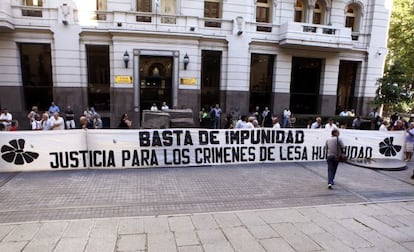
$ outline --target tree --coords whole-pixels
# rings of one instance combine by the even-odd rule
[[[384,105],[384,111],[396,111],[407,112],[411,109],[413,94],[411,90],[412,87],[409,80],[405,74],[404,70],[402,67],[402,65],[397,62],[397,64],[390,65],[384,74],[383,78],[378,80],[378,87],[376,91],[376,97],[374,101],[376,104],[380,105],[380,104]]]
[[[414,7],[414,2],[411,0],[394,0],[394,5],[391,15],[388,42],[388,48],[389,52],[386,59],[385,69],[383,78],[378,80],[377,95],[375,99],[375,104],[383,104],[386,111],[393,111],[410,112],[414,104],[411,100],[412,98],[412,91],[414,80]]]

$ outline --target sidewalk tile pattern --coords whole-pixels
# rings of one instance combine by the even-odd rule
[[[414,200],[401,201],[300,207],[278,209],[172,215],[93,219],[8,223],[0,224],[0,251],[9,252],[26,251],[64,252],[109,251],[113,252],[142,251],[150,252],[189,251],[260,252],[283,251],[414,251]]]

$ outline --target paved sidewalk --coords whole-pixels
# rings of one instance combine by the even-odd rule
[[[307,163],[265,164],[242,166],[177,168],[161,169],[101,170],[56,172],[0,173],[0,252],[48,252],[75,251],[118,252],[146,251],[153,252],[220,252],[235,251],[239,252],[308,251],[414,251],[414,180],[410,179],[414,163],[410,161],[408,170],[398,171],[380,171],[361,168],[345,164],[341,165],[334,190],[328,190],[326,186],[326,163],[322,162]]]
[[[244,251],[249,252],[274,251],[414,251],[414,201],[397,201],[393,202],[363,203],[261,210],[174,215],[164,215],[158,216],[48,221],[0,224],[0,251],[5,252],[13,251],[36,252],[50,251],[59,252],[93,251],[102,252],[124,251],[175,252],[210,252]]]

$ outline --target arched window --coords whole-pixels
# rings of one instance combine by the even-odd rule
[[[313,21],[312,19],[313,24],[324,24],[325,20],[324,21],[325,9],[324,5],[321,1],[317,1],[315,4],[313,15]]]
[[[360,10],[360,6],[359,6],[355,4],[351,4],[346,7],[345,18],[345,27],[348,27],[352,29],[352,32],[358,32],[359,30],[359,22]]]
[[[304,22],[304,13],[305,13],[304,9],[304,5],[302,0],[297,0],[295,6],[295,10],[294,21],[297,22]]]

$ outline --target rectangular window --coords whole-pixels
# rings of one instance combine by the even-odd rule
[[[294,21],[297,22],[302,22],[302,10],[295,10],[295,16]]]
[[[204,4],[204,17],[209,18],[219,18],[221,17],[220,2],[218,1],[205,1]],[[207,20],[209,21],[205,21],[205,26],[208,27],[221,27],[221,22],[217,21],[213,21]]]
[[[355,18],[350,16],[347,16],[346,19],[345,27],[348,27],[352,29],[352,31],[356,30],[354,28]]]
[[[136,3],[137,12],[152,12],[152,1],[150,0],[137,0]]]
[[[43,5],[43,0],[24,0],[24,5],[27,6],[33,6],[42,7]]]
[[[137,12],[146,12],[151,13],[152,11],[152,1],[150,0],[137,0],[136,2],[136,6]],[[139,22],[144,22],[151,23],[152,21],[152,17],[148,15],[137,15],[136,17],[136,21]]]
[[[161,0],[160,3],[160,12],[163,14],[170,14],[175,15],[176,13],[176,0]]]
[[[28,9],[22,8],[22,16],[38,17],[42,17],[42,10],[38,10],[34,8],[32,9],[33,8]],[[24,0],[23,3],[24,6],[31,7],[43,7],[43,0]]]
[[[314,13],[313,18],[313,24],[321,24],[321,13]]]
[[[204,7],[204,17],[211,18],[220,18],[220,3],[218,2],[212,2],[206,1]]]
[[[106,15],[104,14],[99,13],[99,11],[106,11],[107,9],[107,0],[97,0],[97,4],[96,8],[98,12],[97,16],[97,20],[106,20]]]
[[[256,16],[256,22],[261,22],[268,23],[269,21],[269,8],[263,7],[257,7],[256,10],[257,11]]]
[[[268,0],[260,0],[262,1],[257,1],[256,8],[256,22],[270,23],[270,4]]]

